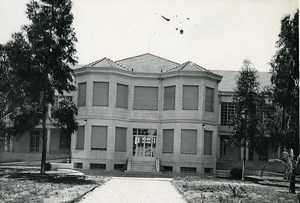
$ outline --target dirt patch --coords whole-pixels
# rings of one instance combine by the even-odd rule
[[[294,203],[296,199],[296,195],[288,193],[288,188],[286,189],[270,186],[265,186],[257,184],[250,182],[244,182],[232,180],[220,179],[216,178],[198,177],[188,176],[186,177],[177,177],[172,180],[172,183],[175,187],[186,199],[189,203],[204,202],[236,203],[241,203],[245,202],[254,203],[260,202],[261,203],[271,202],[286,203]]]
[[[100,177],[79,175],[75,175],[64,173],[52,173],[43,175],[39,174],[37,170],[18,170],[6,169],[0,171],[0,202],[50,202],[71,202],[75,200],[90,190],[105,183],[109,178],[107,177]]]

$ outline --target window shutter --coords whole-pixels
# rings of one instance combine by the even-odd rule
[[[84,135],[85,127],[83,126],[79,126],[77,132],[77,138],[76,149],[80,150],[84,150]]]
[[[134,90],[134,109],[139,110],[157,110],[158,108],[158,87],[144,87],[136,86]]]
[[[185,110],[198,110],[198,92],[199,94],[198,86],[184,85],[183,88],[183,104],[182,109]]]
[[[197,130],[183,129],[181,131],[181,153],[184,154],[196,154],[197,138]]]
[[[109,83],[107,82],[93,82],[93,106],[108,106],[109,90]]]
[[[163,132],[163,153],[173,153],[174,141],[174,130],[172,129],[164,129]]]
[[[86,106],[86,82],[82,83],[79,83],[78,86],[78,105],[79,107],[84,106]]]
[[[91,141],[91,149],[95,149],[106,150],[107,148],[107,126],[92,126]]]
[[[118,84],[117,85],[117,92],[116,103],[116,107],[122,108],[126,108],[127,110],[128,106],[128,85]]]
[[[115,139],[115,151],[119,151],[126,152],[126,136],[127,128],[117,127],[116,126]]]
[[[175,86],[170,86],[168,87],[164,87],[164,110],[175,110]]]
[[[206,87],[205,103],[205,111],[212,112],[214,111],[213,105],[214,101],[214,89],[212,88]]]
[[[214,132],[210,131],[204,131],[204,155],[212,155],[212,133]]]

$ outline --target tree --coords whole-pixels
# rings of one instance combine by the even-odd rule
[[[251,146],[255,146],[257,143],[257,135],[259,135],[259,130],[257,124],[258,119],[259,121],[259,116],[257,113],[257,107],[260,101],[259,96],[259,84],[257,80],[257,71],[253,68],[250,60],[244,59],[243,66],[237,78],[237,85],[235,90],[235,94],[233,98],[233,102],[235,105],[235,113],[232,118],[231,122],[233,130],[232,134],[230,138],[231,143],[235,146],[243,148],[243,155],[242,176],[242,180],[244,180],[245,167],[246,159],[246,148],[251,142]]]
[[[299,13],[298,9],[293,18],[289,15],[285,16],[281,21],[281,30],[279,35],[279,39],[276,43],[278,49],[271,62],[272,74],[271,79],[272,85],[271,90],[273,94],[271,98],[273,103],[276,107],[276,111],[273,116],[273,123],[270,131],[273,138],[277,143],[279,145],[285,146],[287,148],[294,148],[295,154],[299,154],[299,82],[299,23],[298,21]]]
[[[7,44],[8,48],[8,52],[9,64],[15,78],[18,78],[21,84],[22,97],[29,101],[19,109],[17,114],[12,114],[11,118],[15,130],[14,133],[19,133],[18,123],[24,125],[29,129],[40,124],[42,127],[42,146],[41,173],[45,173],[47,133],[46,128],[46,122],[49,117],[49,106],[53,105],[55,92],[61,94],[75,90],[72,73],[70,65],[74,65],[77,61],[75,56],[76,50],[74,44],[77,40],[75,36],[74,28],[72,28],[73,16],[71,12],[72,4],[71,0],[39,0],[41,1],[32,0],[27,5],[27,16],[32,23],[23,27],[21,32],[13,35],[13,39]],[[67,112],[68,118],[74,120],[67,122],[62,118],[56,116],[66,116],[61,113],[54,113],[54,124],[61,127],[66,132],[70,135],[77,129],[77,124],[74,116],[77,112],[77,107],[65,103],[64,108]],[[23,57],[27,60],[22,61]],[[68,115],[73,114],[73,116]]]
[[[291,148],[289,153],[285,149],[283,152],[280,159],[270,159],[267,163],[263,165],[261,172],[261,176],[262,176],[264,171],[268,164],[275,163],[281,164],[285,166],[286,169],[284,177],[290,180],[289,192],[291,193],[295,193],[295,179],[296,173],[298,166],[300,158],[300,154],[295,160],[294,154],[292,149]]]

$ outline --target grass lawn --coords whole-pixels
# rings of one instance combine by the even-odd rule
[[[41,175],[38,170],[10,169],[0,169],[0,202],[18,202],[22,203],[29,202],[72,202],[87,192],[100,185],[104,184],[109,178],[105,177],[83,176],[73,175],[69,173],[62,173],[58,171],[52,171],[45,175]]]
[[[296,195],[288,193],[288,188],[269,186],[262,185],[249,182],[244,182],[232,180],[215,178],[192,176],[188,176],[184,177],[177,177],[172,180],[172,183],[175,187],[186,199],[190,203],[212,202],[229,203],[264,203],[268,202],[277,203],[292,203],[296,202]]]

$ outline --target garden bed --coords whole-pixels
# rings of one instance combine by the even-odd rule
[[[86,176],[77,173],[71,170],[68,172],[67,170],[57,171],[52,171],[44,175],[40,174],[38,170],[30,169],[26,170],[16,169],[0,169],[0,202],[50,202],[73,202],[79,199],[83,195],[89,191],[105,183],[109,178],[105,177]]]
[[[185,198],[189,203],[213,202],[228,203],[236,203],[251,202],[256,203],[258,202],[263,203],[267,202],[290,203],[294,203],[296,199],[296,195],[288,193],[288,188],[283,188],[271,186],[266,186],[249,182],[244,182],[233,180],[213,178],[206,177],[190,176],[184,177],[177,177],[172,180],[172,183],[175,187]]]

